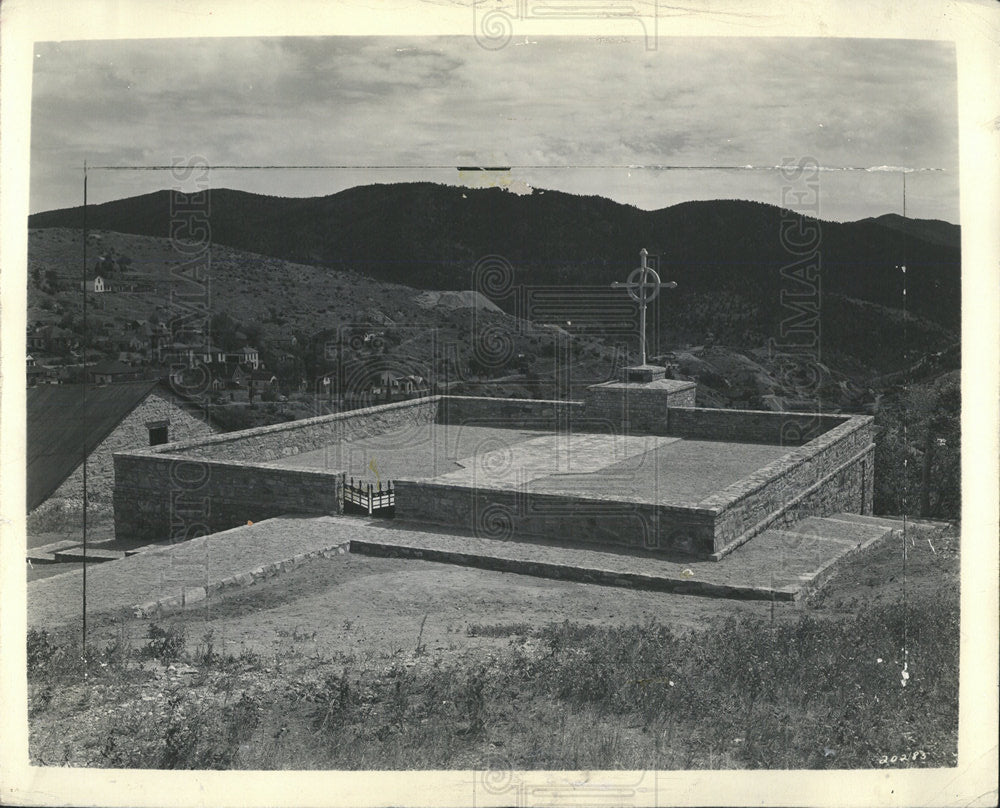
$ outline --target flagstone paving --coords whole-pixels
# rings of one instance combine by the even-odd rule
[[[795,526],[765,531],[718,562],[589,549],[552,543],[505,541],[419,527],[394,521],[343,516],[279,517],[89,567],[87,571],[88,614],[123,611],[142,617],[183,609],[229,587],[243,586],[293,567],[313,556],[352,553],[389,557],[418,558],[507,573],[566,579],[598,584],[728,598],[794,600],[823,583],[838,562],[888,536],[902,523],[841,513],[830,518],[811,517]],[[34,626],[66,624],[80,618],[82,592],[82,570],[28,583],[28,623]]]
[[[675,437],[599,434],[557,434],[553,433],[515,444],[463,458],[458,461],[462,468],[433,478],[436,483],[451,484],[506,489],[518,488],[526,482],[555,475],[589,475],[612,464],[651,452],[663,445],[681,440]]]
[[[756,472],[791,451],[779,445],[685,439],[666,436],[548,432],[468,425],[423,424],[402,428],[378,435],[344,442],[264,463],[271,466],[345,471],[348,476],[374,482],[393,480],[432,480],[436,483],[507,490],[516,488],[550,494],[619,499],[647,503],[692,504]]]
[[[350,523],[359,527],[359,520],[350,520],[338,530],[331,530],[327,523],[337,517],[302,517],[286,516],[152,549],[117,560],[87,567],[87,611],[94,614],[142,608],[142,612],[153,614],[159,607],[166,611],[203,599],[219,588],[251,584],[256,578],[272,574],[301,562],[312,555],[335,553],[348,540]],[[27,586],[27,616],[29,625],[57,625],[80,618],[82,600],[83,570],[78,570],[29,582]]]

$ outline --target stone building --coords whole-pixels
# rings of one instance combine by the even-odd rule
[[[174,394],[164,382],[147,380],[127,382],[97,387],[89,385],[44,385],[27,390],[27,505],[29,513],[50,498],[83,499],[83,454],[87,455],[88,501],[111,502],[114,482],[112,453],[143,448],[173,441],[207,437],[218,431],[209,424],[202,411]]]

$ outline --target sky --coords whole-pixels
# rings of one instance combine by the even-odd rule
[[[320,196],[362,184],[419,181],[475,185],[494,183],[517,190],[546,189],[603,196],[647,210],[694,199],[750,199],[796,208],[823,219],[843,221],[903,211],[903,178],[897,170],[822,171],[814,194],[798,206],[791,202],[783,176],[769,167],[810,157],[829,169],[907,167],[906,215],[958,222],[958,143],[955,57],[952,44],[926,41],[780,38],[660,38],[657,50],[647,50],[641,38],[540,37],[515,39],[499,51],[484,50],[470,37],[357,37],[116,40],[36,44],[33,82],[30,207],[33,213],[82,203],[82,166],[151,166],[202,157],[213,166],[265,166],[269,169],[212,169],[210,185],[284,196]],[[168,172],[89,170],[89,201],[100,202],[175,186]],[[467,165],[511,166],[506,174],[458,172]]]

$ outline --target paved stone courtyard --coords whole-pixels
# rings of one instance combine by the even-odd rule
[[[299,469],[345,470],[348,476],[372,481],[402,479],[432,479],[438,483],[498,489],[520,489],[555,494],[614,497],[649,503],[694,503],[757,471],[788,453],[789,448],[770,444],[685,439],[664,436],[575,433],[566,434],[468,425],[423,424],[404,427],[380,434],[272,461],[267,465]]]

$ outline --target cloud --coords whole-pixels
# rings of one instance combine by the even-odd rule
[[[727,39],[662,40],[658,51],[645,51],[639,39],[613,46],[590,40],[541,37],[530,47],[485,51],[470,37],[379,38],[317,37],[40,43],[36,49],[32,127],[32,210],[58,207],[75,198],[81,162],[116,164],[169,163],[172,158],[200,154],[217,164],[447,166],[467,163],[582,167],[590,193],[603,193],[599,172],[584,172],[586,166],[778,164],[784,157],[812,156],[830,165],[935,165],[952,172],[942,186],[942,204],[957,215],[957,138],[954,52],[945,44],[875,40]],[[636,205],[659,207],[672,197],[662,179],[639,176],[607,184]],[[294,194],[294,178],[274,182]],[[582,185],[558,172],[563,187]],[[415,179],[411,172],[396,172],[399,179]],[[147,175],[150,190],[160,178]]]

